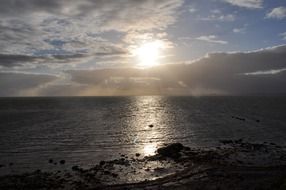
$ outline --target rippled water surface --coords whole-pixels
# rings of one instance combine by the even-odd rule
[[[118,158],[120,153],[132,156],[139,152],[141,156],[153,154],[157,147],[165,143],[180,142],[189,146],[202,147],[213,147],[217,145],[219,140],[228,138],[233,139],[243,138],[250,141],[274,142],[282,145],[286,145],[286,97],[280,97],[84,97],[86,98],[77,97],[73,98],[0,98],[0,164],[6,166],[13,161],[13,166],[4,168],[9,172],[38,169],[51,169],[55,167],[47,162],[51,158],[56,161],[66,159],[66,164],[58,167],[64,167],[69,168],[74,165],[80,165],[86,167],[92,166],[101,160]],[[244,118],[245,120],[236,119],[235,117]],[[0,168],[0,174],[5,170]]]

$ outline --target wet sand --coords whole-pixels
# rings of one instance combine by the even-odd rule
[[[16,175],[6,175],[0,177],[0,189],[179,189],[236,189],[240,190],[249,189],[275,189],[279,190],[286,189],[286,148],[272,143],[250,143],[240,140],[221,140],[221,146],[211,149],[199,149],[186,147],[179,143],[170,144],[158,149],[156,155],[145,157],[135,153],[133,157],[129,157],[125,155],[120,155],[118,159],[107,161],[101,161],[92,168],[82,168],[78,166],[74,166],[69,170],[60,170],[53,172],[47,172],[39,170],[33,172]],[[53,160],[48,161],[53,163]]]

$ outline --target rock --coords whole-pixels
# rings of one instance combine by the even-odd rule
[[[53,159],[49,159],[49,163],[53,163]]]
[[[10,164],[9,162],[9,166],[13,166],[15,164],[11,162]]]
[[[118,178],[118,174],[112,173],[112,175],[111,173],[112,177],[116,178],[117,176]]]
[[[238,144],[242,143],[243,141],[243,139],[240,139],[233,141]]]
[[[138,157],[140,156],[140,153],[136,153],[135,156]]]
[[[127,160],[123,158],[119,159],[120,160],[117,159],[113,160],[112,163],[117,165],[128,166],[130,165],[129,160]]]
[[[4,167],[5,165],[0,164],[0,168]]]
[[[180,157],[181,157],[180,151],[181,152],[184,148],[184,146],[180,143],[174,143],[169,145],[168,145],[164,147],[160,148],[157,150],[158,154],[165,157],[169,157],[175,159],[176,159]]]
[[[260,122],[259,118],[258,120],[257,118],[256,122]]]
[[[99,165],[100,163],[100,167],[101,166],[105,165],[106,162],[104,161],[100,161]]]
[[[150,124],[149,127],[152,128],[155,126],[152,124]]]
[[[60,160],[60,162],[59,163],[63,165],[63,163],[64,165],[66,161],[64,160]]]
[[[78,171],[79,169],[79,167],[77,166],[73,166],[72,169],[74,171]]]
[[[233,116],[232,117],[232,118],[243,121],[247,120],[246,119],[241,117]]]
[[[219,141],[223,144],[232,144],[234,142],[231,140],[221,140]]]

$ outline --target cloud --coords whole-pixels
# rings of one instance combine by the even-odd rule
[[[270,74],[272,75],[284,72],[285,70],[286,72],[286,68],[282,68],[284,69],[269,70],[265,71],[257,71],[248,73],[244,73],[244,75],[270,75]]]
[[[84,85],[82,91],[79,91],[77,95],[155,95],[191,95],[230,94],[234,95],[257,94],[273,94],[286,93],[285,84],[286,86],[286,66],[282,59],[286,54],[286,45],[282,45],[248,52],[218,53],[209,54],[202,58],[189,64],[181,64],[165,65],[144,70],[140,69],[131,68],[92,70],[80,70],[67,71],[71,76],[71,81]]]
[[[271,10],[266,16],[266,18],[282,19],[286,18],[286,7],[282,7],[281,5],[281,7],[277,7]]]
[[[208,35],[210,36],[202,36],[195,38],[198,40],[207,42],[212,43],[222,44],[223,45],[228,44],[228,43],[227,41],[219,40],[218,40],[217,36],[213,35]]]
[[[123,39],[110,39],[102,37],[107,32],[113,33],[112,37],[120,34],[126,35],[133,32],[142,33],[155,30],[160,33],[170,25],[175,23],[177,19],[177,9],[183,4],[183,0],[169,0],[159,1],[147,0],[143,1],[131,0],[112,1],[100,0],[84,0],[80,1],[72,0],[51,0],[47,1],[41,0],[22,0],[6,1],[0,0],[0,50],[1,54],[30,57],[31,56],[42,57],[49,56],[84,55],[83,58],[93,56],[96,59],[100,59],[104,56],[117,56],[119,58],[128,54],[125,42],[120,41]]]
[[[245,33],[247,28],[247,25],[244,25],[244,27],[238,28],[234,28],[233,31],[235,33]]]
[[[26,95],[27,92],[40,87],[44,85],[57,79],[57,77],[56,76],[48,75],[25,74],[21,73],[0,73],[0,87],[1,91],[0,92],[0,96],[21,96]],[[34,95],[36,94],[32,94],[30,95]]]
[[[234,28],[233,31],[235,33],[242,33],[244,31],[243,28]]]
[[[85,58],[89,57],[88,56],[83,54],[70,54],[63,55],[65,54],[55,55],[50,55],[42,56],[30,55],[4,54],[0,54],[0,66],[5,67],[9,67],[24,66],[29,65],[48,64],[58,64],[69,63],[71,62],[76,63],[76,61]]]
[[[190,7],[189,10],[190,13],[194,13],[198,11],[196,8]]]
[[[286,66],[284,60],[286,53],[286,45],[282,45],[253,51],[245,52],[219,53],[213,53],[199,59],[188,64],[179,64],[163,65],[147,69],[125,68],[102,69],[92,70],[69,70],[65,71],[65,78],[60,80],[58,76],[37,75],[18,73],[0,73],[0,87],[2,96],[23,95],[29,95],[54,96],[61,95],[65,96],[70,95],[87,95],[91,96],[96,95],[100,96],[109,95],[214,95],[212,94],[221,95],[272,94],[286,93]]]
[[[230,22],[235,21],[236,19],[235,15],[231,14],[223,14],[219,9],[215,9],[211,11],[212,14],[206,17],[200,17],[197,19],[204,21],[213,21]]]
[[[286,40],[286,32],[285,32],[278,35],[282,36],[282,39],[285,40]]]
[[[263,8],[263,0],[222,0],[225,2],[232,4],[232,5],[241,7],[251,9],[256,9]]]

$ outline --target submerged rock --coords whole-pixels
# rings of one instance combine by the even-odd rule
[[[171,158],[176,159],[181,157],[180,151],[181,152],[184,148],[184,146],[180,143],[174,143],[169,145],[168,145],[164,147],[159,148],[157,151],[158,154],[162,156]]]
[[[221,140],[219,141],[223,144],[232,144],[234,142],[231,140]]]
[[[101,166],[105,165],[106,162],[104,161],[100,161],[99,165]]]

